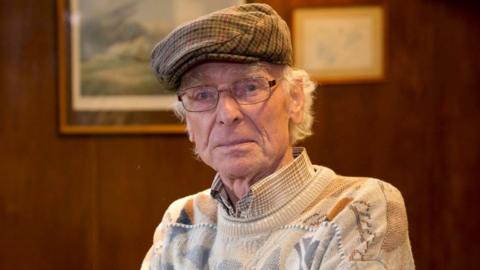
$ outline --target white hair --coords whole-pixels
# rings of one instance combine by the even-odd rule
[[[290,122],[289,125],[289,132],[290,144],[293,145],[299,141],[304,139],[313,134],[312,129],[314,118],[312,107],[314,98],[314,92],[316,88],[316,83],[311,80],[309,75],[305,70],[293,68],[288,66],[286,66],[283,73],[284,79],[288,82],[289,86],[287,90],[289,91],[299,83],[300,83],[303,88],[304,96],[304,103],[302,115],[302,121],[297,124]]]
[[[285,65],[282,72],[283,79],[287,82],[288,86],[285,90],[286,94],[289,94],[292,88],[297,87],[299,82],[303,88],[304,94],[304,103],[301,122],[297,124],[290,122],[289,125],[289,136],[290,144],[293,145],[313,134],[312,129],[314,118],[312,107],[314,98],[314,91],[316,88],[316,83],[313,81],[305,70],[295,68]],[[183,122],[185,119],[186,111],[180,101],[177,101],[173,106],[174,114]],[[262,62],[255,65],[258,68],[264,68],[265,66]]]

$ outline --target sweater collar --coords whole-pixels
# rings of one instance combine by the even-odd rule
[[[315,171],[305,149],[300,147],[293,147],[293,154],[294,160],[285,166],[251,186],[248,193],[234,205],[229,198],[224,185],[218,173],[213,180],[211,191],[211,195],[223,208],[229,216],[240,218],[256,218],[270,214],[285,205],[301,192],[306,185],[311,181]]]

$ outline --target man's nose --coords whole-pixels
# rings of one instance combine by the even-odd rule
[[[223,90],[219,92],[219,98],[216,110],[218,123],[226,125],[230,125],[240,121],[242,118],[242,113],[240,107],[238,103],[231,95],[230,91]]]

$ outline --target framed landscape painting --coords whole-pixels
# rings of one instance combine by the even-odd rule
[[[67,134],[92,133],[184,133],[185,127],[175,118],[172,107],[176,100],[176,95],[161,88],[150,68],[149,61],[150,53],[155,44],[181,23],[216,10],[245,2],[237,0],[217,0],[207,1],[185,0],[57,0],[58,16],[58,53],[59,113],[60,131]]]

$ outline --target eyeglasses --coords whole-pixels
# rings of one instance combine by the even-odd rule
[[[269,99],[273,91],[273,88],[276,84],[276,80],[268,80],[262,77],[256,78],[248,78],[235,81],[228,89],[219,90],[216,86],[206,85],[187,88],[179,91],[178,95],[178,99],[182,104],[186,111],[193,112],[202,112],[212,110],[217,106],[221,92],[228,91],[233,99],[239,104],[244,105],[260,103]]]

